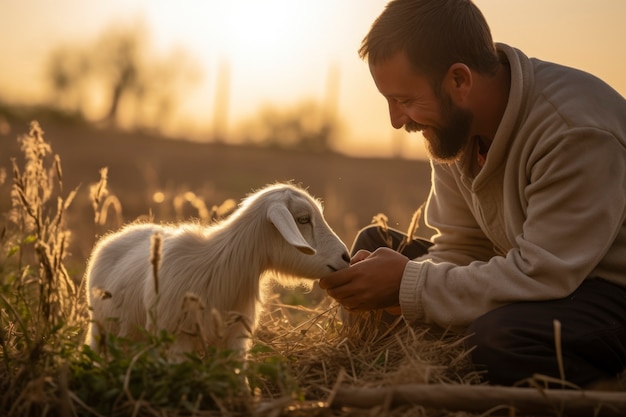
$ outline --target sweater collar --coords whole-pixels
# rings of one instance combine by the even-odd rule
[[[510,142],[515,135],[515,131],[519,128],[519,123],[524,117],[528,92],[532,89],[533,75],[530,59],[521,51],[502,43],[497,43],[496,47],[502,58],[509,62],[511,78],[509,97],[507,105],[494,138],[490,146],[489,151],[482,168],[478,166],[478,148],[476,143],[468,147],[467,155],[455,164],[461,173],[464,180],[472,182],[475,187],[485,180],[504,163],[510,146]]]

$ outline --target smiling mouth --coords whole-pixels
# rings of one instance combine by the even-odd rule
[[[412,121],[405,123],[404,127],[407,132],[419,132],[425,130],[428,126]]]

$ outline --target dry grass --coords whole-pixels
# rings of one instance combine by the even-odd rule
[[[478,381],[478,376],[472,371],[462,339],[452,333],[436,332],[426,327],[419,329],[407,326],[399,317],[384,324],[380,313],[362,313],[343,322],[340,318],[340,307],[326,299],[314,307],[284,305],[276,295],[269,303],[262,317],[256,338],[284,357],[288,358],[293,367],[296,380],[305,400],[331,402],[336,389],[341,385],[371,388],[410,383],[453,383],[470,384]],[[407,410],[384,410],[389,415],[401,415]],[[420,415],[428,415],[420,410]]]

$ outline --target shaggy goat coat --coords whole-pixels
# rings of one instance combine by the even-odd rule
[[[94,350],[99,350],[101,335],[108,333],[134,340],[142,339],[145,329],[152,332],[163,328],[177,337],[171,350],[174,356],[193,351],[201,352],[207,344],[245,352],[249,342],[249,333],[254,330],[260,303],[262,274],[270,271],[280,276],[315,279],[349,265],[349,255],[345,245],[330,228],[323,217],[321,204],[304,190],[290,184],[274,184],[250,195],[228,219],[210,226],[189,223],[178,225],[132,224],[102,239],[94,249],[86,271],[89,304],[92,309],[87,341]],[[161,261],[157,268],[152,261],[156,258]]]

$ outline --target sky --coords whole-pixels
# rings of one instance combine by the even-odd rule
[[[50,49],[62,44],[87,44],[113,24],[145,24],[150,32],[154,49],[164,52],[180,47],[194,58],[203,70],[202,79],[184,98],[173,130],[197,140],[206,139],[213,123],[216,85],[220,66],[226,64],[230,68],[229,97],[226,112],[228,133],[235,137],[236,123],[254,117],[262,106],[293,106],[304,100],[332,103],[344,125],[337,147],[340,151],[357,156],[389,156],[398,152],[409,158],[423,158],[423,141],[419,134],[394,131],[389,124],[386,103],[373,84],[366,63],[360,60],[356,51],[374,19],[383,9],[388,0],[183,0],[175,2],[166,0],[0,0],[0,99],[23,102],[41,100],[44,94],[43,63]],[[474,0],[490,24],[494,40],[517,47],[530,56],[579,68],[599,76],[624,96],[626,92],[626,0]],[[334,95],[327,94],[328,82],[336,82],[337,89]]]

